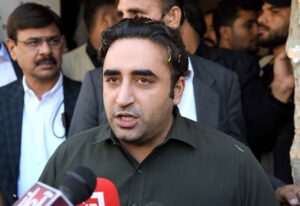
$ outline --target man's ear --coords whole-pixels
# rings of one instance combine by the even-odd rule
[[[16,44],[14,40],[10,38],[9,37],[6,41],[6,44],[10,54],[12,58],[12,59],[16,61],[17,59],[16,50],[15,52],[16,48]]]
[[[106,9],[108,10],[104,10],[102,15],[102,19],[105,24],[106,27],[110,27],[117,23],[120,19],[118,17],[116,13],[117,13],[117,11],[113,9]]]
[[[168,12],[163,18],[163,20],[166,26],[170,27],[174,29],[176,29],[180,26],[180,22],[182,14],[182,13],[181,9],[177,6],[172,6],[172,7]]]
[[[107,21],[108,20],[104,17],[106,16],[105,9],[98,9],[96,12],[95,16],[93,17],[97,19],[94,19],[94,25],[92,26],[96,27],[100,25],[102,25],[102,26],[107,24],[106,20]]]
[[[181,76],[176,83],[174,87],[174,96],[173,101],[174,105],[178,105],[180,103],[183,93],[185,86],[185,78],[182,76]]]

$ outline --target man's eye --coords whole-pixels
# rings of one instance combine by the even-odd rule
[[[48,43],[51,45],[58,45],[62,42],[61,41],[60,37],[54,37],[50,39],[49,38]]]
[[[124,15],[123,12],[119,12],[121,11],[117,12],[118,19],[119,18],[123,18]]]
[[[29,40],[25,42],[26,45],[31,46],[33,47],[41,45],[40,44],[41,40],[37,39],[33,39],[35,40]]]
[[[272,15],[275,15],[279,13],[279,11],[275,9],[272,9],[271,12]]]
[[[118,82],[118,78],[114,77],[107,77],[106,80],[106,82],[113,84],[111,83],[117,83]]]
[[[152,81],[146,78],[140,78],[139,80],[138,78],[138,83],[145,85],[146,84],[151,84],[152,82]]]
[[[245,26],[245,28],[250,29],[252,28],[253,24],[251,23],[246,23]]]

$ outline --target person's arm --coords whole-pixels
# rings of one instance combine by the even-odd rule
[[[248,142],[252,150],[259,153],[268,150],[272,144],[274,144],[276,134],[281,125],[285,124],[293,115],[293,103],[286,103],[292,94],[293,86],[294,85],[291,69],[288,62],[283,55],[278,57],[275,61],[274,68],[274,80],[270,89],[266,89],[257,75],[252,77],[250,81],[245,84],[242,91],[242,103],[246,126],[248,130]]]
[[[238,189],[241,201],[240,205],[251,206],[264,206],[268,205],[273,206],[280,205],[276,197],[270,181],[267,176],[265,172],[250,150],[247,148],[240,147],[244,149],[243,150],[242,154],[238,155],[241,157],[237,163],[240,169],[238,178],[239,184],[239,189]],[[247,204],[241,204],[244,202]]]
[[[87,73],[83,81],[81,88],[75,107],[73,115],[71,122],[69,133],[69,136],[72,136],[80,132],[90,128],[98,126],[98,109],[97,96],[96,92],[99,91],[95,88],[96,86],[93,80],[92,75],[96,75],[99,73],[93,72],[87,72]]]

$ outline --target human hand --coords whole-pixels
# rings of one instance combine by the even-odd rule
[[[280,203],[282,203],[285,205],[295,206],[300,205],[300,199],[299,201],[300,193],[300,186],[296,185],[295,185],[289,184],[291,185],[285,185],[278,188],[275,192],[276,196]]]
[[[289,101],[290,97],[294,90],[295,84],[294,76],[293,73],[293,69],[289,59],[286,54],[286,52],[282,52],[275,58],[273,71],[274,73],[274,78],[271,87],[273,96],[279,100],[280,101],[286,103]]]

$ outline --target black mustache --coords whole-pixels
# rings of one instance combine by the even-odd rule
[[[57,60],[52,56],[46,56],[42,58],[36,62],[36,65],[39,65],[45,62],[49,62],[50,60],[51,63],[56,65],[57,64]]]
[[[122,113],[127,113],[132,115],[133,116],[137,117],[142,115],[142,112],[138,109],[134,107],[130,106],[129,105],[126,109],[118,108],[114,108],[113,111],[113,116],[117,116]]]

